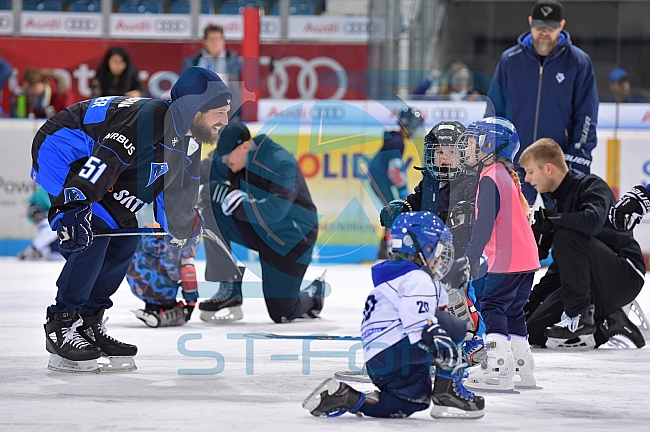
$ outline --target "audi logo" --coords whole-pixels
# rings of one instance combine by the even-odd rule
[[[322,106],[316,105],[310,109],[311,118],[315,118],[325,120],[342,120],[345,116],[346,113],[343,107],[339,106]]]
[[[188,23],[186,20],[170,19],[159,19],[154,21],[154,27],[155,31],[165,33],[178,33],[185,32],[188,27]]]
[[[11,20],[9,17],[5,16],[0,16],[0,29],[6,29],[11,27]]]
[[[272,21],[267,21],[263,20],[260,24],[260,30],[262,34],[274,33],[278,31],[278,26],[276,22]]]
[[[370,21],[344,21],[342,25],[342,29],[344,34],[363,34],[370,33],[371,29],[371,25]]]
[[[286,57],[273,62],[273,73],[268,75],[267,85],[271,98],[284,98],[289,86],[289,76],[287,70],[288,67],[297,67],[300,69],[296,80],[297,89],[301,99],[314,99],[318,89],[319,84],[318,75],[316,71],[318,67],[328,68],[336,74],[338,81],[338,85],[336,90],[330,99],[338,100],[343,98],[347,91],[348,85],[348,76],[346,71],[340,63],[329,57],[316,57],[310,60],[306,60],[300,57]]]
[[[76,31],[93,31],[98,28],[99,24],[98,20],[94,18],[66,18],[63,24],[65,29]]]
[[[435,122],[444,121],[461,121],[468,119],[469,113],[467,109],[460,107],[434,107],[431,111],[431,117],[437,121]]]

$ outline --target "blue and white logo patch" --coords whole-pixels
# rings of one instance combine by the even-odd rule
[[[69,187],[71,188],[65,188],[64,191],[64,203],[66,204],[70,202],[77,201],[85,200],[87,198],[86,197],[78,188],[74,187]]]
[[[151,169],[149,181],[147,185],[148,186],[154,183],[154,181],[163,175],[167,172],[168,172],[168,166],[166,162],[164,163],[151,163]]]

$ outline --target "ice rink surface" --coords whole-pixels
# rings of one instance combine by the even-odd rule
[[[537,383],[544,389],[523,391],[518,394],[486,394],[485,417],[478,420],[433,420],[426,409],[407,419],[383,419],[361,418],[349,414],[333,419],[313,417],[301,407],[301,402],[322,380],[348,368],[348,352],[358,341],[316,341],[309,344],[292,340],[257,340],[247,349],[245,340],[236,338],[243,333],[266,332],[289,334],[327,333],[333,335],[357,335],[365,298],[372,286],[368,265],[349,265],[328,267],[327,281],[332,287],[320,320],[277,325],[268,316],[262,299],[246,299],[243,306],[244,320],[219,327],[203,323],[196,313],[184,327],[151,329],[136,319],[130,310],[142,307],[125,282],[113,297],[114,307],[107,311],[109,335],[138,346],[137,371],[131,373],[86,375],[70,374],[48,371],[43,327],[46,307],[53,302],[61,263],[22,262],[6,258],[0,260],[0,360],[0,430],[74,431],[79,430],[141,431],[293,431],[336,430],[355,432],[449,430],[460,431],[617,430],[650,431],[650,349],[622,351],[596,350],[585,352],[561,353],[535,349]],[[645,287],[638,300],[646,312],[650,312],[650,288]],[[310,267],[307,276],[313,279],[322,273],[324,267]],[[356,350],[356,365],[362,365],[361,350]],[[324,350],[340,357],[318,357]],[[358,389],[369,390],[370,384],[353,384]],[[198,263],[198,272],[202,276],[204,263]],[[255,279],[247,273],[246,281]]]

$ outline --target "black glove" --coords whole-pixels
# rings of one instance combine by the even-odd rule
[[[183,313],[183,318],[186,322],[190,320],[193,311],[195,307],[196,303],[189,303],[189,302],[184,306]]]
[[[452,369],[460,363],[459,347],[448,334],[443,327],[436,323],[430,324],[422,331],[420,346],[429,351],[433,352],[436,366],[445,369]]]
[[[463,281],[468,281],[470,277],[473,279],[477,279],[483,276],[487,271],[487,256],[483,253],[481,257],[476,263],[470,263],[468,256],[463,256],[454,260],[448,275],[452,276],[460,272],[466,273],[466,279]]]
[[[390,230],[393,224],[395,219],[402,213],[407,202],[401,198],[397,200],[393,200],[381,210],[380,215],[380,225]]]
[[[77,208],[64,212],[56,221],[57,233],[60,245],[60,250],[71,253],[81,252],[91,245],[93,241],[93,235],[91,227],[92,210],[90,205],[84,205]]]
[[[637,185],[623,195],[614,206],[610,208],[608,218],[617,230],[631,230],[641,221],[642,217],[650,212],[650,191],[645,187],[641,185]]]
[[[534,291],[531,291],[528,299],[524,307],[524,312],[527,320],[535,311],[541,305],[542,301],[541,297]]]
[[[538,256],[540,260],[547,258],[549,251],[552,246],[554,228],[553,221],[559,219],[560,215],[556,213],[554,209],[548,209],[540,208],[534,212],[535,221],[532,226],[533,232],[538,249]]]

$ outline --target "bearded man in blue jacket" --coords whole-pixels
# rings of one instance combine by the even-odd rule
[[[519,36],[517,45],[503,52],[496,68],[488,94],[489,100],[486,116],[495,115],[510,119],[518,130],[521,142],[521,152],[539,138],[552,138],[562,147],[567,164],[572,172],[590,174],[591,154],[596,145],[596,128],[598,108],[598,98],[595,77],[591,61],[586,53],[572,44],[569,33],[564,30],[563,7],[560,2],[552,0],[541,0],[536,2],[528,19],[531,29]],[[523,181],[525,175],[519,166],[517,154],[515,161],[522,183],[522,191],[529,202],[534,203],[537,193],[531,185]]]

